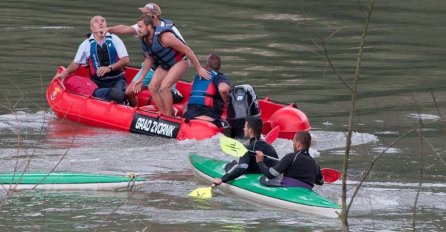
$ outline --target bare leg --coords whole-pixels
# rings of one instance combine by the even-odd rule
[[[138,104],[138,100],[136,95],[133,90],[133,88],[135,84],[135,82],[131,82],[127,87],[125,91],[125,94],[127,98],[128,99],[131,106],[136,107]]]
[[[176,82],[182,78],[187,70],[188,66],[188,62],[184,60],[182,60],[169,69],[169,70],[162,80],[160,88],[161,88],[161,93],[164,103],[165,110],[164,114],[168,116],[172,116],[174,115],[173,108],[173,102],[172,95],[170,89]]]
[[[151,93],[152,99],[155,103],[156,105],[159,109],[162,114],[166,114],[165,106],[160,92],[159,92],[161,85],[162,81],[168,72],[160,67],[158,67],[155,71],[152,79],[149,85],[149,92]]]
[[[215,119],[205,115],[201,115],[194,118],[199,119],[206,121],[212,122],[216,120]]]

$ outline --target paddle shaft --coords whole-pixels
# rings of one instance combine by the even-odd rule
[[[279,161],[280,159],[266,155],[264,155],[264,157],[272,160]],[[248,150],[248,153],[252,155],[255,155],[256,153],[256,152],[252,150]]]

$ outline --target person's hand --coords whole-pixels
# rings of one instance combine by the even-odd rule
[[[214,177],[213,182],[215,185],[219,185],[223,183],[221,179],[217,178],[215,178]]]
[[[264,158],[264,155],[262,151],[256,151],[256,161],[257,163],[262,162],[263,162]]]
[[[211,79],[211,73],[202,67],[201,66],[199,70],[197,70],[198,76],[199,74],[200,79],[203,78],[207,80]]]
[[[68,76],[67,72],[63,71],[64,72],[61,72],[57,74],[56,75],[55,77],[61,80],[63,80]]]
[[[111,69],[107,66],[100,66],[102,67],[98,68],[96,73],[98,77],[101,77],[110,72],[111,72]]]
[[[142,80],[137,80],[139,81],[136,81],[133,87],[133,91],[135,94],[139,94],[137,93],[141,92],[143,84]]]
[[[108,27],[104,27],[106,28],[101,28],[95,31],[93,31],[93,33],[103,36],[108,32]]]

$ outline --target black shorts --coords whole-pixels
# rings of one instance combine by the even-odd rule
[[[182,102],[184,97],[183,96],[177,89],[171,89],[172,96],[173,100],[173,103],[178,103]]]
[[[193,119],[199,116],[203,116],[201,115],[207,116],[218,120],[221,118],[213,112],[211,108],[202,106],[200,105],[188,105],[187,111],[184,114],[184,118],[189,119]]]

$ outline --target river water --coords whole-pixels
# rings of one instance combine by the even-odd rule
[[[2,0],[0,4],[0,98],[0,172],[19,170],[47,171],[58,165],[56,170],[112,174],[137,173],[147,175],[148,183],[134,192],[18,192],[8,199],[0,189],[0,202],[7,203],[0,208],[0,231],[285,231],[340,231],[340,220],[323,218],[257,205],[236,199],[217,190],[211,201],[195,201],[186,196],[189,191],[205,184],[195,177],[187,163],[187,154],[194,153],[231,160],[218,149],[218,136],[205,141],[177,141],[85,126],[57,119],[47,107],[44,92],[58,65],[68,65],[89,29],[89,19],[95,15],[103,15],[110,25],[135,23],[138,16],[136,9],[144,5],[144,1],[125,2],[116,0],[78,1],[33,0],[24,1]],[[446,169],[445,122],[446,90],[445,73],[446,2],[439,0],[418,1],[412,0],[376,1],[369,28],[359,83],[357,110],[348,182],[349,198],[373,159],[384,152],[358,194],[351,209],[350,222],[352,231],[406,231],[415,228],[420,231],[446,231]],[[352,83],[367,1],[269,1],[259,0],[233,1],[159,1],[164,17],[173,20],[202,62],[208,53],[215,52],[223,57],[223,72],[230,76],[233,84],[250,83],[259,95],[283,102],[295,102],[309,116],[321,166],[341,170],[342,166],[351,97],[349,91],[330,67],[324,54],[324,45],[334,68],[346,83]],[[138,66],[142,60],[137,39],[121,35],[129,51],[132,65]],[[338,182],[314,188],[318,193],[339,202],[342,187]],[[291,150],[291,142],[279,139],[274,145],[282,156]],[[407,135],[392,147],[385,149],[412,128],[419,126],[421,121],[425,126]],[[193,75],[192,68],[184,78],[189,81]],[[414,221],[414,206],[417,214]]]

